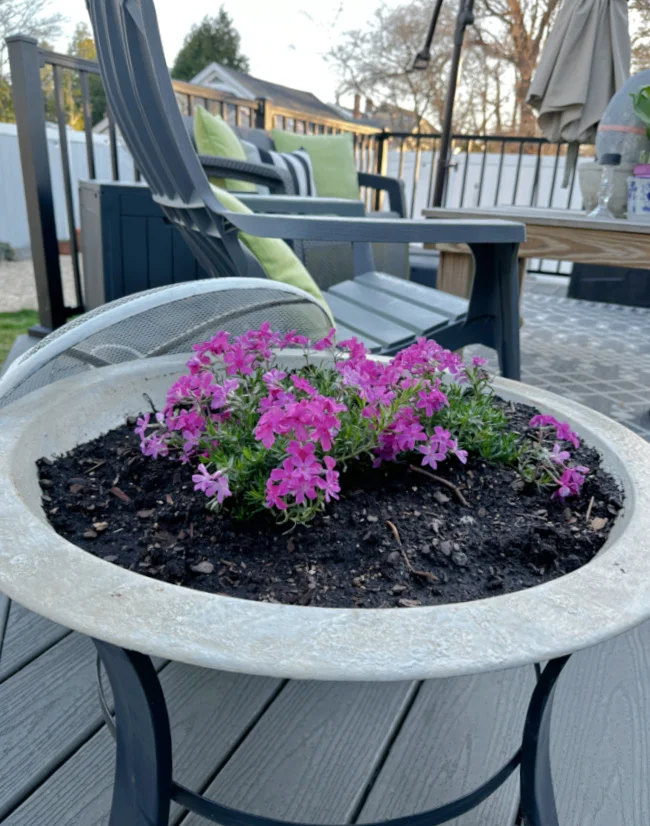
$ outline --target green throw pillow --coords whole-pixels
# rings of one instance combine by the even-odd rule
[[[352,133],[346,133],[335,135],[305,135],[274,129],[270,132],[278,152],[290,152],[303,148],[307,151],[312,163],[314,179],[318,196],[323,197],[336,197],[357,200],[361,198],[354,155],[354,147]]]
[[[202,107],[197,106],[194,115],[194,136],[197,149],[199,155],[208,155],[246,161],[246,155],[243,147],[238,137],[226,121],[219,116],[213,115]],[[232,179],[222,179],[211,177],[210,181],[217,186],[231,190],[242,192],[257,192],[254,183]]]
[[[267,238],[256,236],[243,232],[239,232],[239,238],[258,261],[270,279],[300,288],[318,300],[326,310],[334,326],[331,312],[319,288],[299,259],[284,240],[276,238]],[[253,212],[233,194],[216,186],[212,186],[216,196],[227,210],[238,213],[249,213]]]

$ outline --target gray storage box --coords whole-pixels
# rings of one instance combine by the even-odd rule
[[[83,258],[84,303],[87,311],[107,302],[149,288],[207,277],[178,230],[167,222],[159,206],[154,202],[147,184],[98,181],[80,181],[79,187],[80,221]]]

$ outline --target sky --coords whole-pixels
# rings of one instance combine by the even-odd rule
[[[336,43],[345,30],[366,27],[381,0],[222,0],[242,38],[242,52],[249,57],[252,74],[265,80],[312,92],[326,102],[334,102],[337,81],[336,72],[322,57]],[[201,20],[206,13],[213,14],[218,10],[220,0],[157,0],[156,7],[167,63],[171,65],[191,25]],[[72,31],[78,22],[88,20],[84,0],[53,0],[50,8],[59,12],[67,18],[63,35],[55,45],[57,49],[65,51]],[[390,4],[397,4],[399,0],[390,0]],[[422,45],[414,44],[415,51]]]

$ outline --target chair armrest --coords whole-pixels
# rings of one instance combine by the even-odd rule
[[[222,215],[235,227],[252,235],[298,240],[316,240],[354,243],[369,242],[403,243],[420,242],[427,243],[518,244],[526,240],[525,224],[501,220],[422,220],[301,216],[279,216],[233,213],[225,210]]]
[[[362,172],[358,172],[358,181],[359,185],[382,191],[386,191],[389,197],[390,209],[404,219],[407,215],[406,206],[406,200],[404,184],[402,180],[372,173]]]
[[[273,191],[294,195],[295,189],[290,174],[284,170],[265,164],[257,164],[252,162],[214,156],[199,155],[199,159],[207,176],[221,178],[232,178],[247,181],[259,185],[267,186]]]
[[[365,207],[361,201],[341,198],[324,198],[307,196],[274,195],[270,196],[245,193],[237,196],[240,200],[254,212],[285,214],[332,215],[351,217],[365,217]]]

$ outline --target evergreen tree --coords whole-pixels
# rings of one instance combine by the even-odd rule
[[[233,26],[233,22],[222,5],[216,17],[207,16],[198,24],[193,25],[185,39],[183,45],[176,58],[171,74],[174,79],[189,81],[211,62],[217,62],[225,66],[245,72],[249,70],[249,60],[240,53],[240,35]]]

